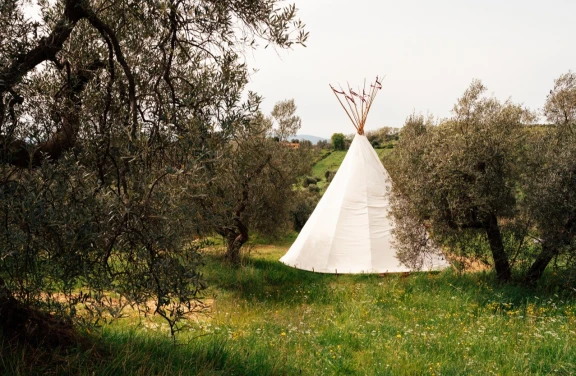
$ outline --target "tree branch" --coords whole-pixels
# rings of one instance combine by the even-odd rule
[[[66,100],[70,105],[66,113],[62,115],[62,125],[54,134],[50,139],[35,146],[29,145],[25,142],[21,140],[10,140],[10,135],[4,136],[7,145],[0,145],[0,149],[5,148],[3,158],[3,162],[24,168],[39,166],[43,160],[47,157],[52,160],[56,160],[66,151],[74,147],[79,129],[79,118],[78,114],[81,106],[81,100],[80,95],[87,85],[95,75],[98,70],[105,66],[100,60],[96,60],[87,67],[80,70],[71,76],[66,93]]]
[[[0,96],[10,90],[16,84],[20,82],[22,78],[39,64],[45,61],[56,59],[56,54],[62,50],[64,42],[68,39],[73,29],[79,20],[83,18],[83,14],[81,7],[82,0],[66,0],[63,18],[59,20],[54,29],[48,36],[41,38],[37,46],[31,50],[24,54],[19,55],[6,70],[0,70]]]
[[[108,37],[111,44],[112,44],[116,58],[122,67],[127,78],[128,82],[128,90],[129,94],[130,110],[132,121],[131,131],[130,133],[133,140],[137,139],[137,114],[138,116],[136,97],[136,88],[135,79],[130,67],[126,61],[117,37],[114,31],[98,17],[92,9],[85,7],[84,9],[84,13],[87,19],[93,27],[95,27],[104,38]]]

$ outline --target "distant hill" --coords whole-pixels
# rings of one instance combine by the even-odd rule
[[[292,136],[287,139],[289,140],[296,139],[303,140],[307,140],[311,142],[313,143],[311,144],[316,144],[320,141],[326,140],[327,141],[328,139],[316,136],[310,135],[295,135],[297,136]]]

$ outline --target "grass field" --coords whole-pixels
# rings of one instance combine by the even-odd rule
[[[346,151],[331,151],[329,155],[320,160],[313,166],[312,171],[312,175],[322,179],[317,184],[321,190],[326,186],[326,182],[325,173],[328,170],[337,170],[342,162],[346,154]],[[324,151],[322,152],[326,153],[329,151]]]
[[[89,351],[69,354],[43,370],[50,374],[117,375],[301,375],[451,375],[474,374],[524,375],[571,374],[576,373],[576,298],[573,288],[546,287],[562,285],[551,273],[541,288],[534,290],[512,285],[499,286],[491,274],[479,273],[460,276],[449,270],[441,273],[414,273],[408,276],[346,275],[323,275],[292,269],[276,261],[287,250],[292,238],[279,245],[254,245],[240,269],[222,264],[218,248],[206,253],[204,272],[209,288],[203,292],[209,311],[190,318],[189,328],[178,334],[176,346],[172,343],[165,324],[157,318],[148,319],[128,318],[103,328],[98,341],[109,355],[95,358]],[[1,374],[28,374],[39,371],[30,361],[22,361],[20,355],[2,358],[0,368]]]
[[[550,272],[537,290],[515,285],[499,285],[491,273],[472,273],[460,275],[451,270],[438,273],[414,273],[410,275],[335,275],[317,274],[290,268],[277,262],[296,238],[293,234],[273,244],[267,239],[253,237],[241,268],[235,268],[222,262],[223,247],[217,245],[205,252],[203,273],[208,287],[203,293],[204,310],[190,317],[184,330],[177,335],[175,344],[169,333],[168,325],[158,317],[143,318],[132,316],[105,326],[94,335],[96,349],[53,354],[12,350],[0,343],[0,375],[46,374],[93,375],[462,375],[546,375],[551,374],[568,375],[576,373],[576,288],[564,286],[561,277]],[[314,175],[324,178],[324,170],[338,168],[346,152],[333,152],[314,166]],[[381,157],[392,149],[376,149]]]

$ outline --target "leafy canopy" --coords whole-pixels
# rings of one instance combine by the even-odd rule
[[[206,212],[206,186],[219,179],[222,158],[240,129],[256,117],[260,98],[251,92],[245,101],[240,100],[248,79],[248,69],[241,57],[244,50],[265,42],[285,49],[306,42],[307,35],[293,5],[284,5],[278,0],[232,1],[193,0],[140,1],[39,0],[40,20],[34,21],[25,16],[26,1],[8,0],[0,3],[0,217],[0,281],[3,289],[0,304],[11,299],[74,317],[76,304],[82,303],[93,315],[91,322],[118,315],[118,302],[136,302],[142,310],[160,313],[176,329],[175,323],[186,311],[194,308],[193,300],[202,285],[197,251],[201,244],[188,241],[212,225]],[[115,293],[118,298],[109,299],[107,293]]]
[[[396,233],[399,260],[417,268],[427,254],[437,252],[436,245],[446,248],[456,261],[468,261],[483,256],[483,249],[487,250],[499,279],[505,281],[512,279],[512,267],[517,266],[522,279],[529,284],[537,281],[552,260],[562,256],[560,265],[571,269],[573,264],[576,227],[576,202],[573,194],[576,148],[572,129],[574,122],[572,115],[576,101],[573,95],[576,81],[571,73],[559,77],[545,104],[545,114],[557,127],[529,125],[537,118],[532,112],[510,101],[501,102],[494,98],[482,96],[486,89],[479,81],[474,81],[454,107],[452,117],[444,120],[438,125],[420,115],[412,115],[407,119],[398,144],[387,163],[387,167],[393,177],[392,209],[397,225]]]

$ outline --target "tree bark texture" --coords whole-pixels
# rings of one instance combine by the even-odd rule
[[[504,248],[501,234],[496,215],[490,213],[485,223],[485,230],[487,235],[495,266],[497,277],[501,282],[508,282],[511,278],[511,268]]]
[[[543,274],[545,270],[548,265],[552,260],[557,253],[552,249],[543,244],[542,252],[538,255],[536,259],[524,277],[524,283],[531,285],[535,284],[540,278]]]

